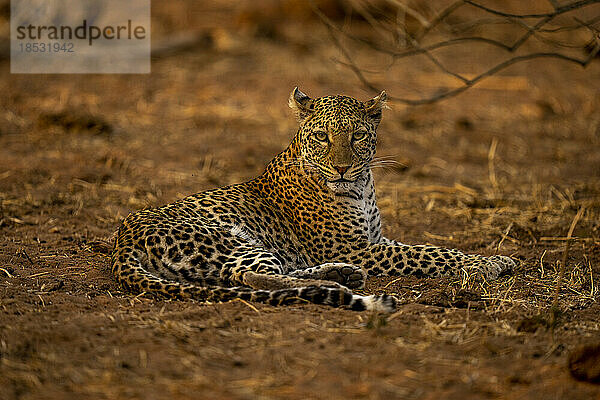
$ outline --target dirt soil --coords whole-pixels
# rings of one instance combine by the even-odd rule
[[[505,399],[600,399],[600,385],[573,378],[568,363],[586,369],[580,379],[594,373],[599,357],[590,353],[600,342],[600,173],[600,59],[586,67],[550,60],[515,65],[491,81],[448,101],[413,108],[391,101],[379,130],[379,154],[399,161],[398,166],[375,171],[385,235],[409,243],[429,243],[487,255],[508,254],[521,261],[515,273],[486,284],[457,279],[372,278],[362,293],[391,293],[401,297],[401,308],[391,316],[308,305],[277,307],[235,301],[221,304],[161,300],[124,292],[111,276],[108,259],[113,234],[126,214],[144,207],[164,204],[192,193],[249,179],[261,173],[264,165],[290,142],[297,125],[286,104],[288,93],[297,85],[312,97],[342,92],[365,100],[375,94],[364,90],[349,69],[331,59],[341,57],[322,25],[303,9],[254,8],[231,2],[153,1],[153,41],[169,44],[168,38],[181,31],[198,38],[194,45],[157,54],[150,75],[11,75],[6,58],[0,65],[0,399],[242,398]],[[378,81],[392,95],[403,96],[432,90],[437,75],[425,59],[417,58],[402,66],[406,74],[383,77]],[[576,219],[556,313],[549,313],[570,227]],[[475,68],[456,56],[455,67]],[[492,56],[477,48],[480,59]],[[579,363],[577,354],[590,356]]]

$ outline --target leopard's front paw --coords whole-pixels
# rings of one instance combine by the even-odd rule
[[[348,264],[338,263],[332,263],[323,268],[324,275],[322,279],[330,280],[341,284],[351,289],[356,289],[363,288],[366,280],[366,274],[360,267]]]
[[[366,273],[359,267],[354,265],[343,263],[325,263],[318,266],[292,272],[290,275],[299,278],[308,278],[332,281],[351,289],[356,289],[364,287],[366,277]]]
[[[493,280],[497,279],[500,275],[512,272],[516,265],[515,261],[509,257],[505,256],[496,255],[489,257],[482,257],[478,266],[482,277],[486,280]]]

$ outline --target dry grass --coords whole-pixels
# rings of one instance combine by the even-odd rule
[[[520,262],[514,273],[492,282],[480,282],[470,273],[445,279],[371,278],[364,293],[394,293],[403,301],[397,313],[388,316],[305,305],[279,308],[237,301],[223,304],[166,301],[127,294],[111,277],[107,259],[113,234],[121,219],[135,209],[167,203],[188,194],[248,179],[260,173],[269,159],[288,144],[297,126],[285,103],[290,90],[297,85],[313,97],[337,92],[368,99],[347,70],[330,61],[339,55],[314,18],[301,21],[264,16],[268,5],[248,3],[249,12],[235,21],[238,3],[178,1],[153,3],[153,39],[195,29],[210,39],[203,47],[154,59],[151,76],[9,76],[7,63],[0,63],[5,72],[0,81],[0,211],[0,397],[13,398],[278,398],[547,398],[586,399],[598,397],[598,387],[573,381],[566,367],[569,353],[600,338],[598,278],[600,258],[600,152],[600,105],[595,84],[600,78],[597,62],[582,71],[569,65],[520,65],[457,98],[435,105],[410,108],[391,102],[379,130],[379,156],[393,158],[404,166],[377,171],[376,182],[386,236],[408,243],[428,243],[486,255],[510,255]],[[445,85],[421,58],[392,65],[387,93],[416,96]],[[468,75],[472,63],[485,62],[494,50],[474,49],[470,54],[451,54],[449,67]],[[389,65],[357,51],[356,61],[379,69]],[[552,323],[549,313],[557,286],[560,318]],[[368,25],[354,24],[363,34]],[[281,11],[284,1],[271,7]]]

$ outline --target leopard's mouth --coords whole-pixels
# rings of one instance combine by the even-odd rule
[[[335,183],[351,183],[355,182],[353,180],[349,180],[344,178],[340,178],[335,180],[331,180],[328,182]]]
[[[347,180],[342,178],[334,181],[327,181],[327,186],[334,194],[338,195],[342,195],[347,194],[354,188],[355,182]]]

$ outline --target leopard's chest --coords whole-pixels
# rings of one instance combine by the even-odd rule
[[[367,240],[372,242],[379,222],[378,218],[379,212],[375,203],[375,202],[367,197],[356,199],[349,198],[343,200],[343,212],[340,213],[339,218],[341,220],[346,220],[352,231],[347,233],[355,240]]]

